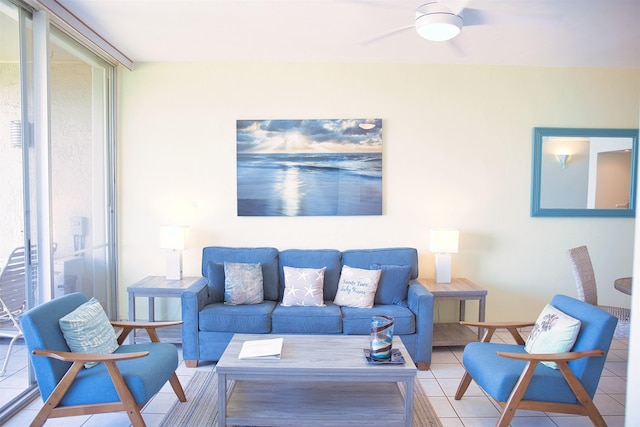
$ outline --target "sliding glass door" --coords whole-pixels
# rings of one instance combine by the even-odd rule
[[[50,33],[51,53],[49,78],[50,94],[50,115],[51,199],[54,270],[54,282],[53,297],[79,291],[89,296],[95,296],[108,308],[113,306],[112,278],[109,267],[110,261],[109,227],[110,213],[108,208],[109,194],[109,168],[110,162],[108,114],[110,110],[110,96],[113,67],[58,29],[52,28]]]

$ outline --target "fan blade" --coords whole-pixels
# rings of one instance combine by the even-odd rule
[[[507,12],[501,12],[493,11],[489,12],[473,8],[465,8],[461,15],[465,26],[486,25],[555,25],[560,23],[563,19],[562,15],[548,14],[531,14]]]
[[[374,42],[378,41],[382,39],[410,29],[415,28],[414,24],[409,25],[393,29],[379,34],[370,38],[360,41],[359,44],[365,46]]]

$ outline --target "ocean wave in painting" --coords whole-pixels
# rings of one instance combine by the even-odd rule
[[[239,153],[237,157],[238,216],[283,216],[364,215],[382,215],[382,153],[317,153],[271,154]]]

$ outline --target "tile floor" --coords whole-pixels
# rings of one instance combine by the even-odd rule
[[[456,401],[453,397],[463,371],[460,361],[463,347],[445,347],[434,349],[431,371],[419,371],[418,377],[444,427],[471,427],[494,426],[499,416],[498,406],[473,383],[461,401]],[[608,357],[605,369],[594,401],[610,427],[624,427],[624,410],[626,387],[626,373],[628,346],[628,339],[615,339]],[[554,426],[565,427],[579,427],[592,425],[587,417],[524,411],[518,411],[512,423],[513,427],[533,426],[538,427]],[[44,426],[85,427],[125,427],[131,424],[124,413],[90,415],[49,420]],[[143,415],[148,427],[153,427],[159,424],[167,410],[176,399],[170,387],[166,386],[144,409]],[[39,398],[7,422],[5,427],[22,427],[29,424],[35,416],[42,404]],[[195,370],[188,368],[181,362],[177,372],[184,386]],[[511,337],[507,334],[496,334],[494,341],[511,342]],[[214,369],[214,363],[197,367],[198,371]]]

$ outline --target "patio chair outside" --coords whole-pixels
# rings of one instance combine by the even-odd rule
[[[18,320],[18,316],[25,311],[26,307],[25,280],[26,276],[25,261],[25,252],[24,247],[18,247],[12,251],[5,265],[0,273],[0,320],[8,324],[8,329],[0,329],[0,336],[11,338],[11,340],[0,372],[0,376],[5,375],[11,353],[16,340],[23,336]],[[33,283],[37,283],[36,270],[34,266],[32,279]],[[32,257],[37,255],[35,249],[32,252]]]

